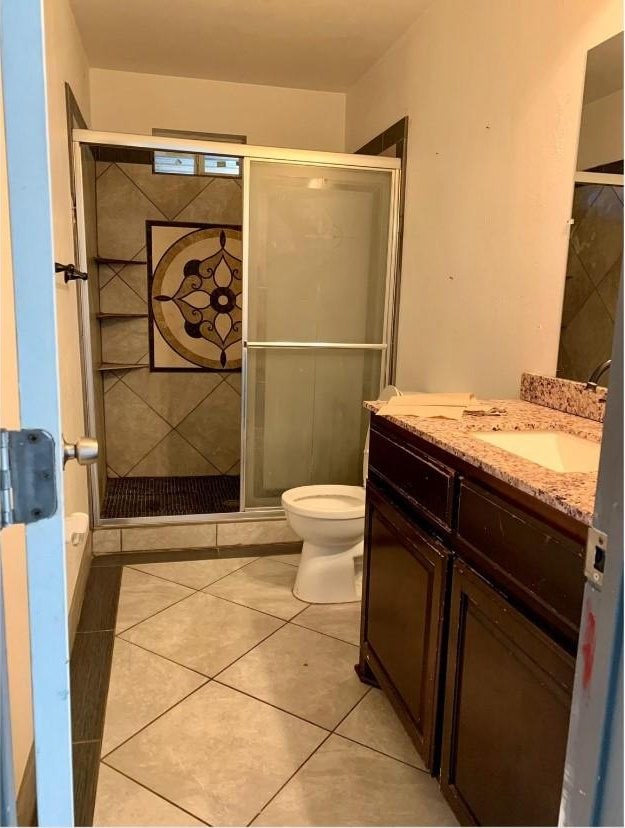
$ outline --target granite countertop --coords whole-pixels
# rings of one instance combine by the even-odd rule
[[[602,435],[602,423],[521,400],[487,400],[489,404],[505,410],[506,414],[481,416],[464,414],[460,421],[438,418],[429,419],[406,416],[391,416],[386,419],[440,448],[587,525],[591,525],[597,482],[597,472],[560,473],[549,469],[471,436],[473,432],[502,431],[559,430],[600,443]],[[368,410],[376,412],[382,403],[376,401],[363,403]]]

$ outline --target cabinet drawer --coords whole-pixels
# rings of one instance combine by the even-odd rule
[[[581,545],[539,520],[501,499],[474,483],[462,481],[460,487],[457,538],[457,546],[462,556],[508,594],[562,633],[573,643],[577,638],[584,586],[583,565],[584,550]]]
[[[409,502],[412,507],[447,531],[451,530],[452,521],[453,491],[455,472],[450,468],[428,457],[415,448],[399,445],[377,430],[374,422],[370,438],[370,471],[382,478],[385,484],[393,489]]]

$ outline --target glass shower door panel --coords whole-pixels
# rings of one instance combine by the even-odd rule
[[[281,492],[295,486],[324,483],[362,485],[362,455],[368,417],[362,406],[362,400],[376,398],[379,390],[382,352],[377,350],[275,348],[271,349],[249,349],[248,356],[247,430],[245,454],[245,507],[279,506]]]
[[[280,341],[378,343],[383,342],[389,241],[389,215],[392,177],[388,171],[252,161],[250,166],[249,187],[249,240],[248,341]]]

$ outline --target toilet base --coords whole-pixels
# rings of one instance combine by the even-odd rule
[[[302,555],[292,593],[299,599],[308,603],[343,603],[359,601],[361,598],[362,580],[355,575],[355,559],[363,555],[363,541],[361,540],[354,545],[325,547],[305,541],[302,550]]]

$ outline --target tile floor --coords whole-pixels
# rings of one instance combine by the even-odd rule
[[[279,826],[406,825],[449,826],[457,823],[381,692],[361,684],[352,669],[358,655],[359,605],[306,605],[291,594],[299,556],[277,555],[272,557],[215,559],[126,565],[123,569],[94,818],[94,825],[238,825]]]

